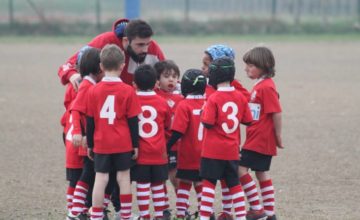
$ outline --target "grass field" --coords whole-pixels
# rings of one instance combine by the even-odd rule
[[[275,79],[278,88],[283,109],[283,137],[285,147],[273,161],[271,172],[276,192],[276,209],[279,219],[295,220],[317,219],[358,219],[360,215],[358,205],[360,201],[360,166],[358,162],[360,155],[360,110],[360,98],[358,90],[360,83],[359,71],[360,39],[357,35],[328,35],[323,37],[297,36],[278,36],[210,37],[190,39],[179,37],[159,37],[158,39],[167,57],[176,61],[183,72],[189,68],[200,68],[202,55],[205,48],[214,43],[225,43],[233,47],[236,53],[237,78],[241,80],[245,87],[250,89],[253,83],[245,75],[241,57],[246,50],[261,42],[272,49],[275,55],[277,72]],[[65,219],[65,193],[66,187],[64,163],[64,148],[61,138],[61,128],[59,121],[64,109],[62,105],[64,90],[57,75],[57,68],[90,38],[71,38],[1,37],[0,42],[0,152],[0,199],[0,219]],[[216,210],[221,206],[217,201]],[[192,203],[192,209],[197,205]]]

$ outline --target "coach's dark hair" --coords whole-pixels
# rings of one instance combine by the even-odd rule
[[[174,61],[170,60],[163,60],[165,61],[160,61],[155,64],[154,67],[156,71],[157,75],[157,78],[159,81],[161,74],[166,73],[172,70],[174,70],[175,74],[180,78],[180,72],[179,68]]]
[[[125,59],[124,55],[120,48],[117,45],[113,44],[107,44],[101,51],[100,56],[100,60],[104,70],[109,71],[118,70],[118,69],[122,63],[123,64]]]
[[[262,75],[267,78],[271,78],[275,76],[275,60],[273,54],[269,48],[265,47],[256,47],[245,53],[244,57],[243,55],[243,60],[245,63],[255,65],[255,66],[263,71]]]
[[[98,75],[100,72],[100,50],[96,48],[90,48],[86,50],[85,50],[80,61],[79,67],[80,73],[82,78],[86,76],[91,74]]]
[[[134,81],[136,84],[139,90],[145,91],[148,90],[152,90],[154,87],[156,83],[156,74],[155,70],[152,66],[147,64],[142,64],[144,65],[140,65],[135,71],[134,76]]]
[[[138,19],[134,20],[132,20],[127,24],[124,34],[128,39],[130,41],[136,38],[136,37],[143,38],[147,38],[152,36],[153,35],[153,31],[150,25],[146,22],[142,20]]]

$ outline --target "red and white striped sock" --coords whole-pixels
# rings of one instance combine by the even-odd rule
[[[103,207],[92,207],[91,212],[91,218],[89,219],[94,220],[102,220],[104,216],[103,209]]]
[[[120,201],[121,207],[120,211],[121,215],[121,219],[130,219],[131,215],[132,203],[132,194],[120,194]]]
[[[231,188],[230,189],[230,193],[231,193],[234,210],[236,219],[246,219],[246,211],[245,202],[244,193],[240,184]]]
[[[240,182],[244,191],[248,201],[252,210],[261,210],[262,208],[262,204],[261,206],[257,187],[255,181],[254,181],[249,173],[248,173],[240,177]]]
[[[70,187],[72,186],[68,186],[66,196],[67,204],[67,208],[68,212],[71,212],[71,210],[73,206],[73,197],[75,189],[76,188]]]
[[[202,183],[203,186],[202,189],[201,203],[200,210],[200,220],[204,220],[209,219],[211,215],[213,212],[213,205],[215,197],[215,185],[210,182],[206,180],[203,180]]]
[[[168,192],[166,182],[164,184],[165,201],[165,205],[164,209],[169,209],[170,206],[169,201]]]
[[[105,194],[104,197],[104,209],[107,209],[109,205],[111,200],[110,199],[110,195],[109,194]]]
[[[272,216],[275,214],[274,209],[275,204],[274,189],[271,179],[265,181],[259,182],[261,190],[262,200],[263,200],[264,210],[267,216]]]
[[[226,184],[225,180],[221,180],[222,196],[222,208],[223,212],[230,214],[231,214],[232,202],[232,197],[229,189]]]
[[[194,183],[194,186],[195,190],[198,203],[198,211],[200,211],[201,200],[202,190],[202,184],[195,185]]]
[[[177,191],[177,198],[176,202],[177,214],[177,218],[184,218],[185,216],[186,210],[188,209],[188,205],[190,192],[192,185],[191,183],[188,183],[180,180],[179,185],[179,187]]]
[[[140,215],[141,218],[145,218],[150,219],[149,205],[150,201],[150,183],[145,183],[137,182],[137,198]]]
[[[166,202],[165,204],[166,199],[165,194],[165,190],[164,183],[162,182],[158,183],[151,183],[152,197],[154,208],[154,212],[155,218],[162,218],[163,216],[163,212],[166,206]]]
[[[71,211],[72,215],[76,216],[85,211],[85,203],[88,191],[89,186],[85,182],[79,181],[78,181],[75,189],[73,203],[73,207]]]

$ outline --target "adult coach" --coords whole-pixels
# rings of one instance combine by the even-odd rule
[[[76,67],[78,58],[80,57],[83,51],[90,47],[101,49],[108,44],[116,44],[122,49],[125,55],[125,66],[120,76],[123,81],[131,86],[133,79],[133,75],[137,67],[141,64],[148,64],[153,65],[160,60],[164,60],[165,58],[163,53],[158,44],[152,39],[153,31],[151,27],[147,22],[138,19],[136,20],[119,19],[114,23],[112,31],[103,33],[97,36],[79,51],[69,58],[66,63],[59,67],[58,73],[62,84],[65,85],[70,82],[73,86],[75,90],[77,90],[81,79],[80,75]]]

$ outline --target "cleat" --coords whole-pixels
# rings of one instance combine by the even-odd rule
[[[246,217],[246,219],[249,220],[256,220],[265,219],[266,215],[263,209],[259,210],[251,210],[251,209],[247,212]]]
[[[268,220],[277,220],[276,215],[272,215],[274,216],[269,216],[265,219]]]
[[[223,212],[219,213],[219,214],[217,218],[217,220],[233,220],[233,219],[232,215],[226,212]]]
[[[171,210],[169,209],[165,209],[163,212],[163,218],[161,219],[166,220],[171,220]]]

